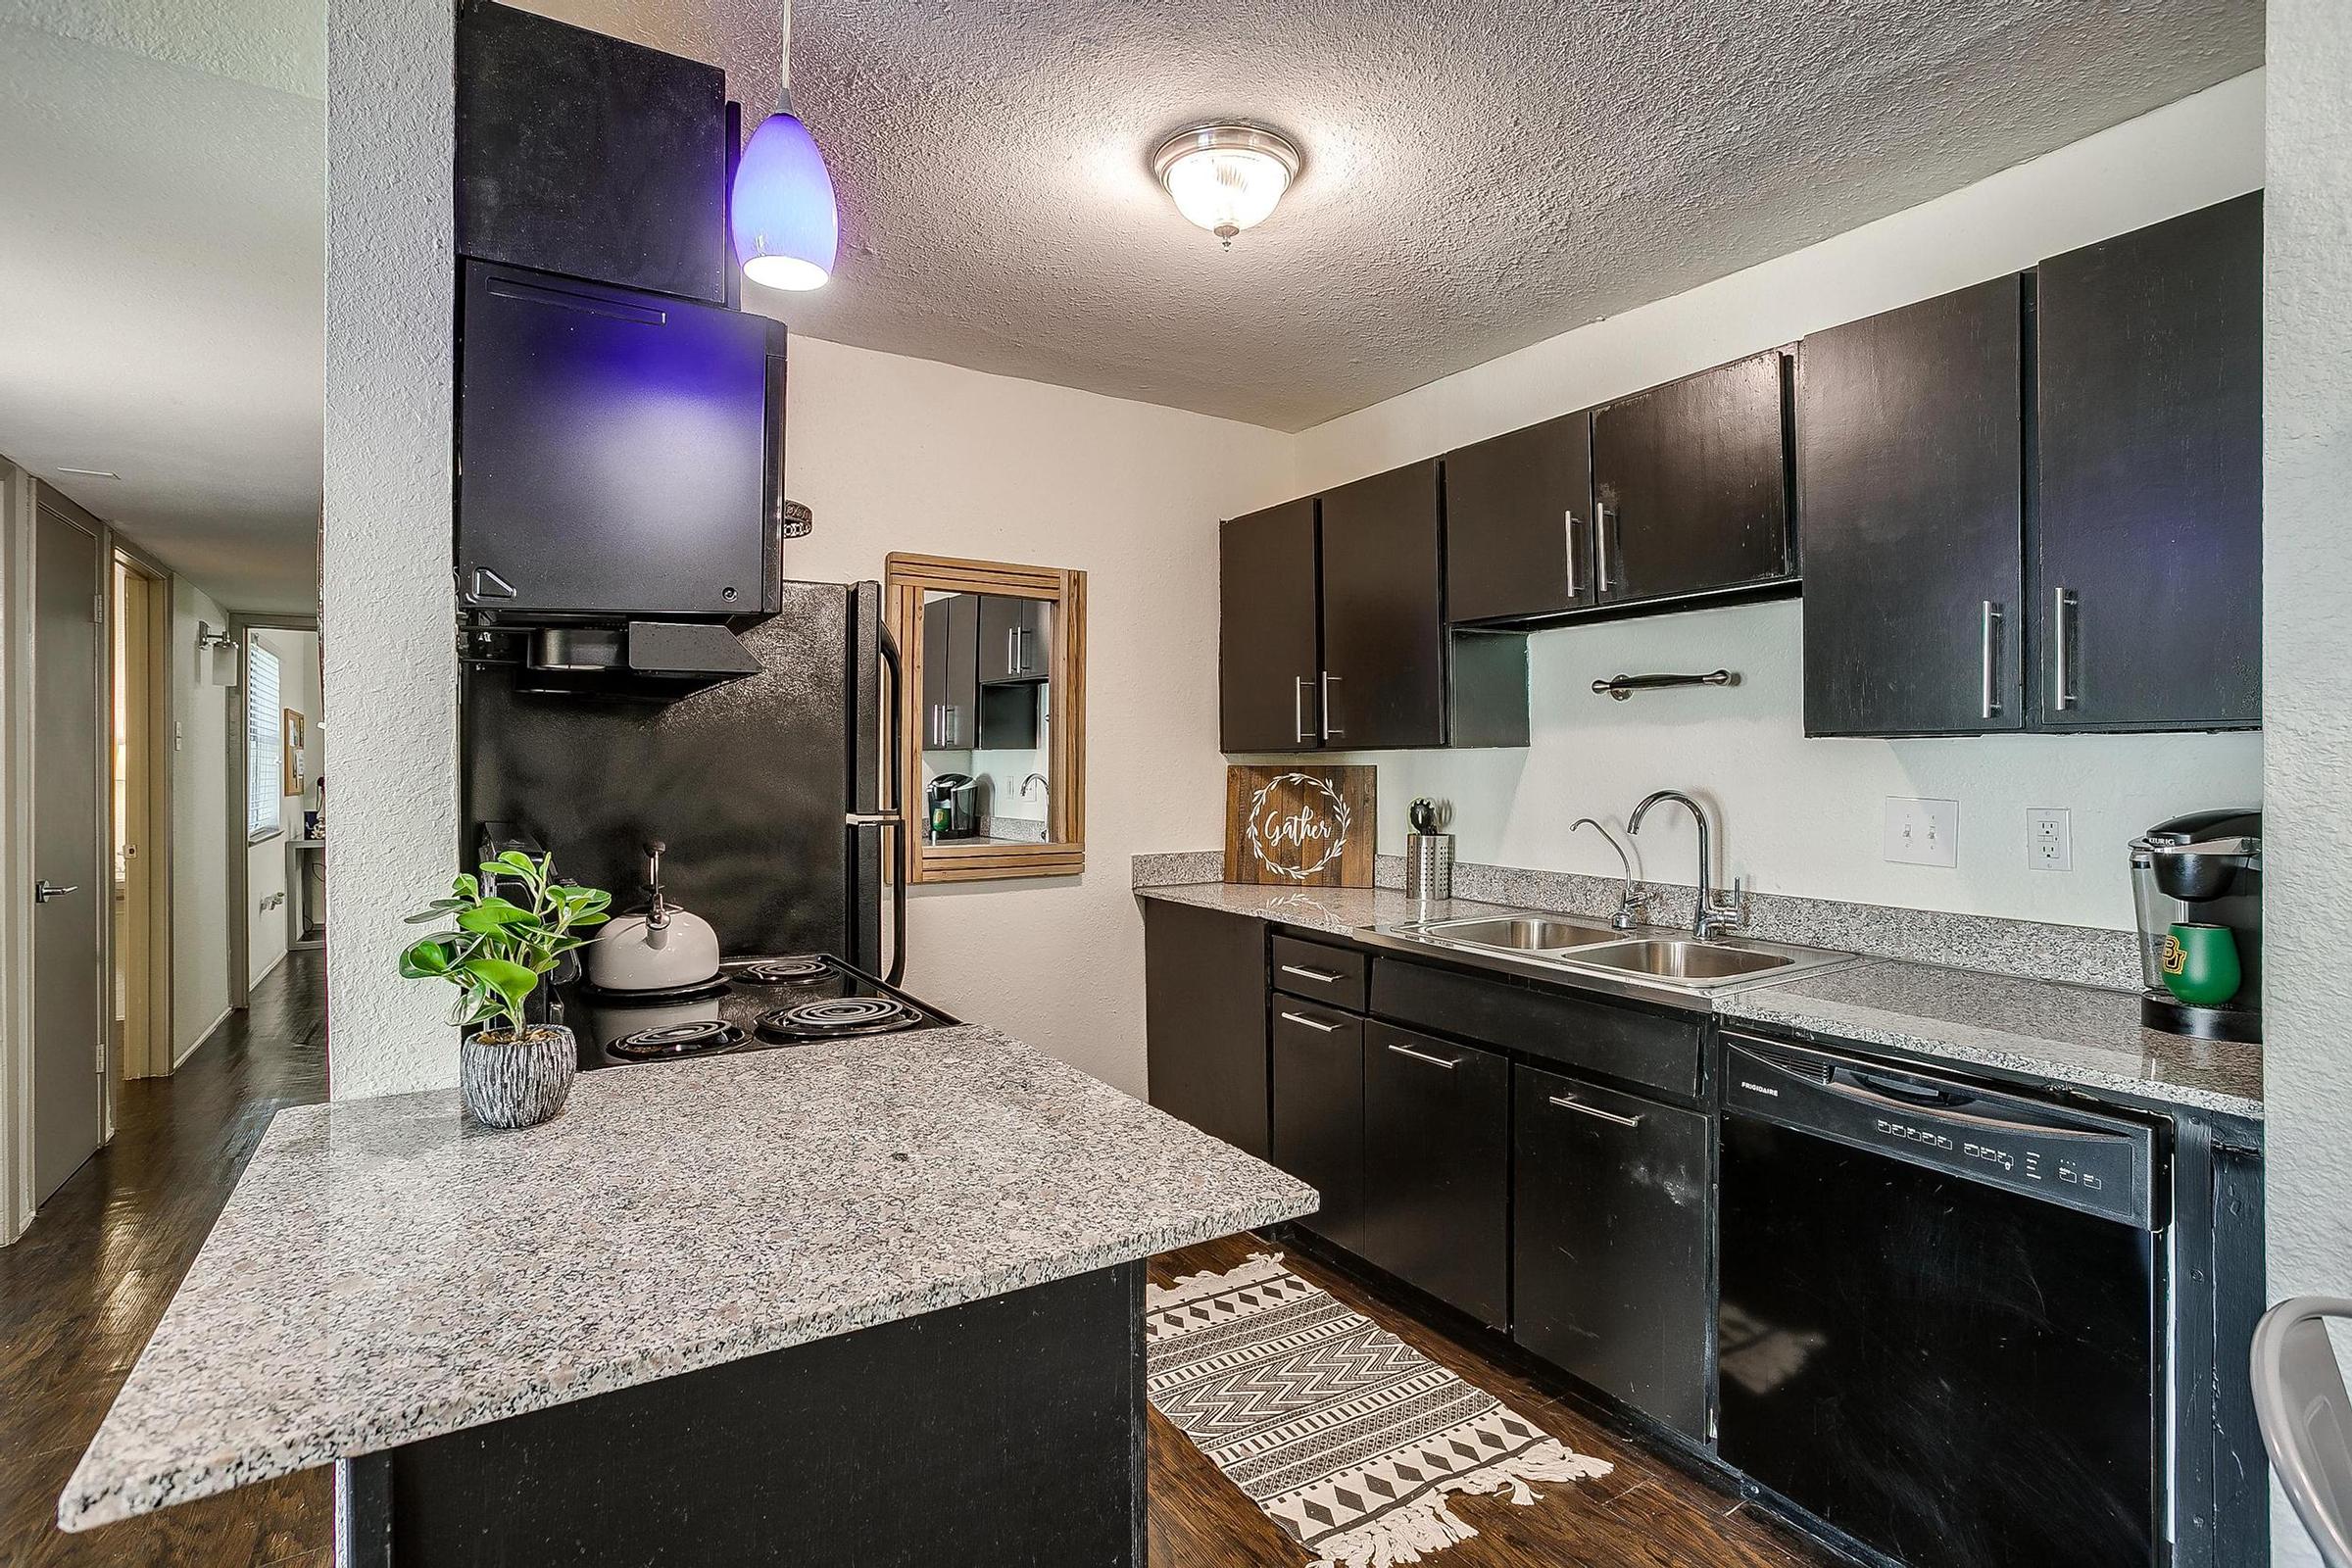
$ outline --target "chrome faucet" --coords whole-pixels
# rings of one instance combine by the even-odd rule
[[[1022,781],[1018,792],[1021,799],[1029,799],[1031,783],[1039,786],[1040,790],[1050,793],[1050,782],[1043,773],[1033,772]]]
[[[1586,816],[1572,823],[1572,831],[1590,826],[1600,834],[1616,853],[1620,860],[1624,880],[1619,906],[1610,919],[1612,930],[1630,931],[1647,921],[1646,906],[1639,897],[1631,860],[1625,847],[1599,821]]]
[[[1662,790],[1647,796],[1635,808],[1628,820],[1628,833],[1637,833],[1647,811],[1660,802],[1673,801],[1690,809],[1697,826],[1698,861],[1692,931],[1701,942],[1740,928],[1746,920],[1742,884],[1737,880],[1728,901],[1714,889],[1709,821],[1703,808],[1694,800],[1680,791]]]

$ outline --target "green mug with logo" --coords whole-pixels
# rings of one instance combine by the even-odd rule
[[[2168,990],[2182,1004],[2193,1005],[2219,1005],[2235,997],[2242,983],[2242,970],[2232,929],[2223,924],[2176,923],[2169,928],[2162,958],[2163,979]]]

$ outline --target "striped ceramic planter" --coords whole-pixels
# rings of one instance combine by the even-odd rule
[[[478,1033],[466,1037],[461,1044],[460,1088],[465,1110],[477,1122],[493,1128],[523,1128],[547,1122],[564,1110],[576,1070],[577,1051],[571,1031],[562,1026],[539,1024],[519,1041],[501,1035]]]

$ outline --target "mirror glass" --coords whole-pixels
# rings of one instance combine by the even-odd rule
[[[1052,600],[992,593],[926,589],[922,595],[919,725],[921,768],[920,838],[926,844],[1040,844],[1053,843],[1053,671],[1057,606]]]

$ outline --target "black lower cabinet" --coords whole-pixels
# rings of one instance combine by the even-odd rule
[[[1266,925],[1256,918],[1159,900],[1145,900],[1148,1099],[1152,1104],[1259,1158],[1268,1155],[1268,1054],[1266,1030]]]
[[[1525,1348],[1606,1394],[1697,1440],[1706,1439],[1707,1374],[1711,1328],[1707,1265],[1710,1123],[1704,1115],[1519,1065],[1514,1109],[1515,1190],[1512,1335]]]
[[[1364,1136],[1364,1022],[1357,1016],[1276,995],[1270,1030],[1272,1065],[1272,1163],[1317,1190],[1322,1200],[1320,1210],[1298,1221],[1298,1226],[1351,1251],[1361,1251]]]
[[[1367,1260],[1494,1328],[1507,1324],[1509,1254],[1509,1065],[1499,1054],[1367,1021],[1363,1072],[1363,1207],[1358,1250]]]

